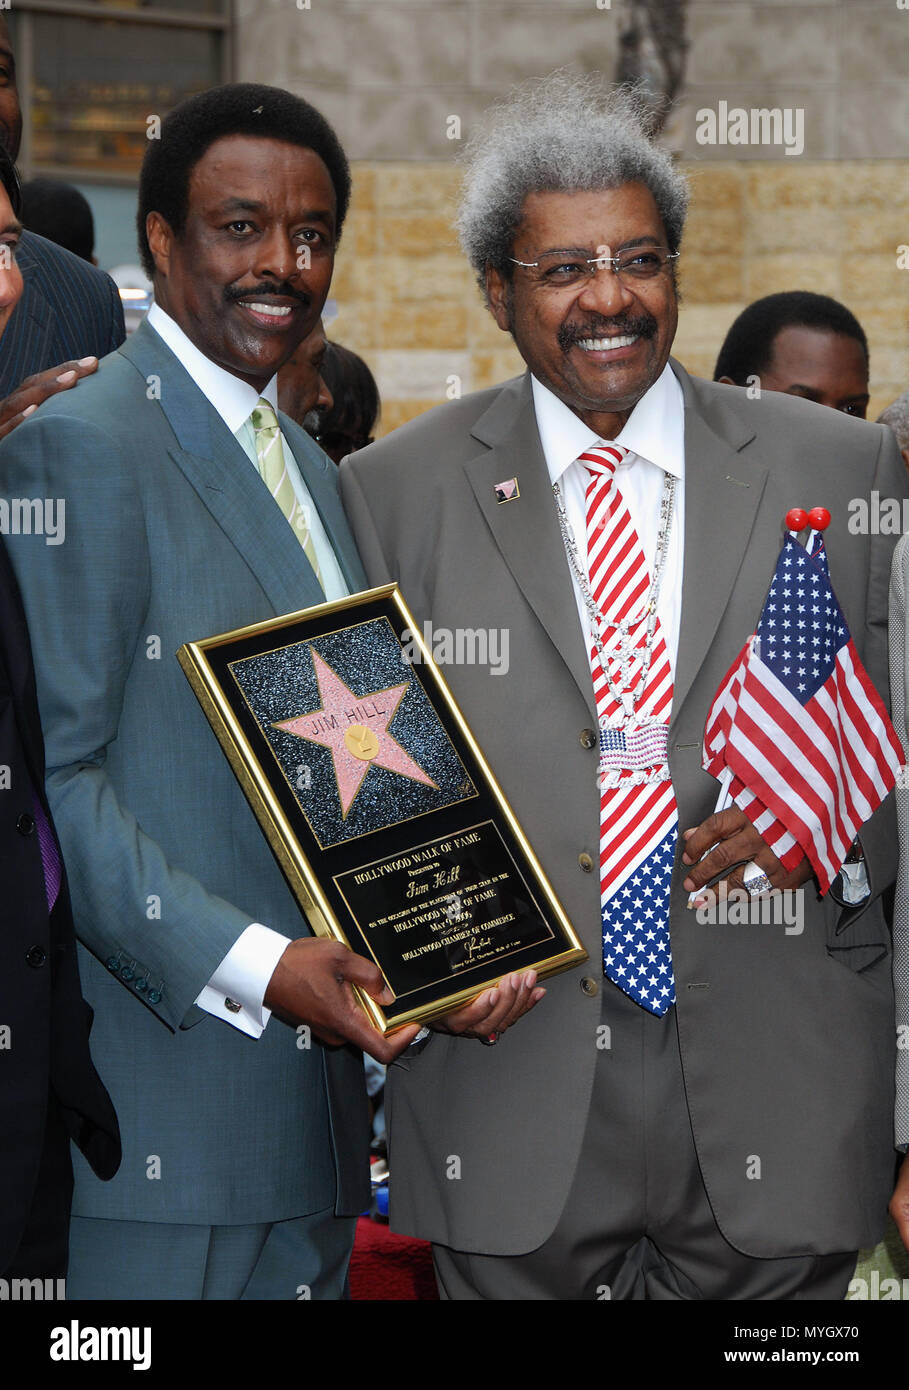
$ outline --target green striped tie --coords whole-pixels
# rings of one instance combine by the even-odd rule
[[[324,592],[324,585],[310,529],[308,509],[299,503],[287,469],[277,417],[271,405],[261,397],[251,414],[251,421],[254,429],[258,468],[264,482],[291,526],[307,557]]]

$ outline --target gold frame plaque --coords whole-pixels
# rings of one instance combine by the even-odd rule
[[[533,968],[541,979],[586,960],[585,951],[475,740],[395,583],[182,646],[177,656],[311,929],[375,961],[396,995],[395,1002],[384,1010],[359,989],[356,995],[375,1027],[384,1034],[452,1011],[514,971]]]

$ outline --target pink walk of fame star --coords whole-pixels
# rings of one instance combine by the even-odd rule
[[[343,818],[347,815],[370,766],[374,764],[433,788],[438,786],[386,730],[410,682],[398,685],[357,697],[314,649],[310,648],[312,654],[322,705],[321,709],[288,720],[273,723],[273,727],[328,748],[332,754]]]

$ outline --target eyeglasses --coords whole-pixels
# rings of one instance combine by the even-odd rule
[[[531,278],[544,287],[556,289],[571,287],[591,281],[598,271],[608,266],[624,285],[632,285],[655,278],[668,264],[678,258],[680,252],[670,252],[668,248],[647,246],[627,249],[614,256],[603,255],[592,257],[580,253],[576,256],[560,251],[547,253],[534,262],[526,263],[513,258],[508,258],[515,264],[534,272]]]

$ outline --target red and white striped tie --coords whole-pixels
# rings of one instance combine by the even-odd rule
[[[613,685],[605,676],[596,644],[591,645],[590,660],[600,731],[600,864],[605,974],[636,1001],[655,1014],[662,1015],[676,1002],[669,941],[669,900],[678,829],[678,814],[671,780],[644,780],[666,763],[666,739],[673,694],[673,681],[667,648],[658,615],[653,630],[653,651],[648,671],[643,673],[647,641],[647,599],[651,581],[641,543],[613,474],[628,452],[615,444],[591,446],[579,459],[591,475],[586,494],[589,586],[604,622],[600,635]],[[629,717],[613,690],[635,693],[634,715]],[[620,621],[632,618],[623,662]],[[643,718],[653,718],[659,722],[641,727]],[[627,728],[609,727],[624,719]]]

